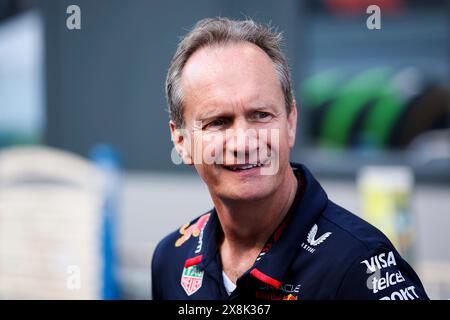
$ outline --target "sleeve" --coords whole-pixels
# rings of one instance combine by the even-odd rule
[[[418,299],[425,300],[429,299],[418,276],[405,260],[396,252],[394,248],[378,248],[369,251],[359,257],[350,265],[343,278],[340,286],[337,292],[336,299],[367,300],[414,300]]]

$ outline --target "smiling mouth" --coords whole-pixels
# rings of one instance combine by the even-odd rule
[[[230,171],[234,171],[232,172],[238,171],[242,171],[249,170],[255,168],[262,167],[266,164],[262,163],[258,163],[256,164],[249,164],[231,165],[222,165],[222,167]]]

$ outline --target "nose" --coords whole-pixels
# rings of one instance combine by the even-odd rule
[[[225,140],[226,144],[225,146],[226,162],[234,164],[257,163],[258,159],[258,134],[255,128],[254,128],[244,119],[236,119],[232,127],[227,130]]]

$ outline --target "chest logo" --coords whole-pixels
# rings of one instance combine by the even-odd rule
[[[197,267],[199,266],[190,266],[192,267],[184,268],[183,271],[181,281],[181,285],[185,291],[188,296],[190,296],[196,292],[201,288],[203,279],[204,271],[199,268]]]
[[[316,238],[318,228],[317,224],[314,224],[314,225],[309,232],[307,236],[307,242],[308,244],[303,243],[301,244],[302,248],[306,250],[311,253],[315,253],[313,252],[317,249],[313,248],[315,247],[322,243],[332,234],[331,232],[327,232],[321,235],[320,237]]]
[[[206,214],[202,216],[201,216],[195,224],[191,225],[187,224],[181,227],[179,231],[181,235],[182,236],[178,239],[177,239],[175,243],[175,247],[179,247],[188,240],[191,236],[196,237],[198,237],[208,221],[210,216],[210,214]]]

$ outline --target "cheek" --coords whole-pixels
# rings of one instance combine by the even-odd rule
[[[267,139],[267,144],[271,151],[281,153],[286,153],[290,148],[290,138],[289,131],[286,125],[285,125],[274,128],[272,128],[268,130]]]
[[[215,178],[215,175],[212,167],[211,166],[207,166],[203,164],[196,164],[195,167],[197,172],[202,179],[208,186],[215,185],[217,180],[217,178]]]
[[[293,141],[292,137],[292,133],[289,125],[286,121],[286,123],[280,131],[280,143],[285,150],[288,151],[292,148]]]
[[[280,130],[279,141],[278,145],[276,147],[275,151],[277,154],[275,155],[277,159],[278,163],[279,169],[284,168],[287,163],[289,162],[290,158],[290,152],[291,148],[290,145],[288,132],[286,128],[283,128],[283,130]]]
[[[220,135],[216,134],[210,134],[199,131],[193,133],[192,142],[190,146],[191,155],[195,165],[209,165],[214,163],[214,159],[218,156],[220,156],[222,146],[221,142],[222,140]]]
[[[203,163],[207,165],[219,164],[223,164],[224,136],[220,133],[210,134],[204,135],[201,142],[202,148],[202,155]]]

